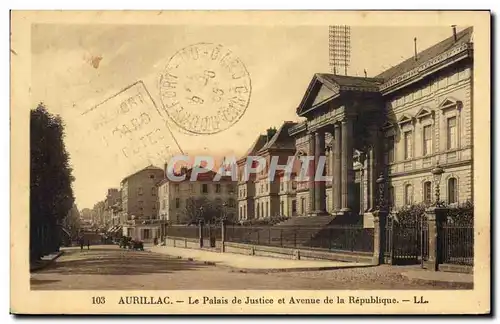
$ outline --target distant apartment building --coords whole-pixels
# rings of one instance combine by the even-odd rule
[[[210,170],[198,174],[195,181],[191,181],[193,169],[183,168],[178,175],[185,175],[184,181],[172,181],[166,178],[158,184],[159,212],[159,218],[169,224],[176,224],[193,222],[198,218],[211,219],[215,221],[220,219],[224,211],[228,220],[234,220],[236,217],[236,181],[232,181],[231,177],[227,176],[223,176],[217,181],[213,180],[217,173]]]
[[[105,223],[108,227],[119,224],[119,212],[121,209],[121,193],[119,189],[115,188],[109,188],[107,192],[106,198],[104,202],[104,206],[106,214],[105,215]]]
[[[158,214],[158,208],[157,185],[164,177],[164,173],[163,169],[153,166],[149,166],[141,170],[124,178],[121,182],[121,196],[122,214],[124,219],[120,220],[123,222],[134,219],[139,220],[149,220],[156,219]]]
[[[280,200],[280,173],[275,173],[272,179],[269,174],[269,168],[273,157],[276,157],[278,165],[284,166],[288,163],[289,159],[295,155],[295,140],[288,135],[289,129],[297,124],[287,120],[278,130],[271,128],[264,137],[261,135],[250,149],[248,154],[238,161],[239,173],[240,178],[239,185],[240,194],[239,197],[239,210],[238,219],[245,220],[255,218],[260,219],[275,216],[280,216],[282,212]],[[245,174],[246,160],[249,155],[259,156],[266,161],[265,167],[257,174],[246,179]]]

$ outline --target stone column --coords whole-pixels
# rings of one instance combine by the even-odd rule
[[[439,234],[444,223],[446,214],[446,209],[437,207],[429,207],[425,212],[427,218],[428,232],[428,240],[429,248],[428,259],[425,263],[426,268],[432,271],[438,271],[439,265],[441,262],[441,246]]]
[[[373,213],[374,231],[374,252],[372,260],[372,264],[379,265],[384,263],[384,258],[386,242],[386,225],[388,213],[385,209],[383,210],[378,210]]]
[[[341,204],[342,190],[341,182],[342,176],[341,160],[342,156],[342,139],[341,126],[339,123],[335,123],[334,128],[334,155],[335,153],[334,162],[334,168],[333,179],[332,194],[334,197],[334,210],[337,214],[339,212],[342,206]]]
[[[366,162],[367,166],[367,170],[366,174],[367,182],[366,194],[367,200],[367,207],[368,211],[373,211],[376,206],[376,181],[375,177],[376,173],[375,171],[374,156],[374,150],[373,146],[370,146],[367,153],[367,160]]]
[[[315,198],[315,215],[322,215],[326,214],[326,199],[325,182],[321,180],[314,182],[315,190],[314,188]],[[318,167],[320,158],[325,156],[325,135],[324,131],[319,130],[315,132],[315,168],[314,177],[316,177],[316,173],[318,172],[317,167]],[[325,175],[323,174],[319,174],[318,176]]]
[[[350,118],[345,118],[342,122],[342,179],[342,212],[347,212],[351,211],[352,205],[351,188],[353,180],[353,151],[352,147],[353,133],[353,122]]]
[[[331,212],[333,213],[335,210],[334,185],[335,181],[334,178],[335,165],[334,167],[335,161],[335,155],[333,139],[333,130],[332,132],[332,143],[330,147],[329,166],[329,172],[328,176],[332,177],[331,190],[331,194],[329,198],[330,200]]]
[[[308,209],[308,214],[311,215],[315,210],[315,185],[314,176],[316,165],[315,161],[309,161],[308,170],[308,178],[309,176],[308,183],[309,196]],[[316,143],[316,138],[314,133],[309,133],[309,153],[308,151],[309,156],[315,156]]]

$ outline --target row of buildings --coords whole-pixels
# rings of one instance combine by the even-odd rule
[[[163,169],[151,166],[123,179],[120,189],[114,191],[105,207],[112,211],[111,224],[123,228],[124,234],[132,234],[139,221],[144,231],[140,238],[160,237],[161,228],[153,222],[181,223],[192,220],[200,207],[193,200],[203,201],[200,205],[223,206],[210,211],[216,216],[223,213],[239,220],[261,219],[278,216],[327,216],[349,222],[363,220],[364,226],[370,226],[371,213],[378,207],[378,192],[376,180],[383,173],[387,181],[385,196],[390,207],[398,208],[420,202],[431,203],[438,185],[443,200],[451,205],[473,199],[473,139],[472,135],[473,99],[473,58],[472,27],[458,32],[453,27],[453,33],[446,39],[372,78],[319,73],[314,75],[296,112],[301,122],[286,121],[278,128],[269,128],[266,134],[259,135],[248,150],[237,162],[239,180],[234,182],[229,178],[214,183],[212,172],[196,182],[169,182]],[[298,181],[294,172],[289,180],[279,173],[271,180],[266,169],[257,174],[251,174],[248,179],[243,177],[247,156],[262,156],[270,166],[271,158],[277,156],[279,164],[285,165],[290,157],[327,156],[326,174],[332,177],[333,181]],[[438,164],[445,170],[441,183],[436,183],[430,171]],[[302,166],[296,165],[295,172]],[[210,207],[204,207],[207,214]]]
[[[202,220],[206,222],[217,222],[223,217],[229,220],[236,220],[236,183],[231,181],[231,177],[222,177],[218,182],[212,181],[216,173],[209,170],[199,173],[194,181],[190,181],[193,168],[182,167],[178,175],[185,175],[185,181],[170,181],[166,176],[166,164],[164,169],[150,165],[122,179],[119,188],[110,188],[103,203],[104,224],[110,234],[123,235],[148,242],[162,237],[166,224],[189,224],[196,223]]]

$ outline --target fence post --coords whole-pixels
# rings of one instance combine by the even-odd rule
[[[221,252],[224,253],[225,251],[225,241],[226,229],[226,225],[223,219],[221,222]]]
[[[376,265],[384,264],[384,258],[386,242],[386,225],[388,212],[384,210],[378,210],[373,213],[374,231],[374,250],[373,254],[372,263]]]
[[[199,247],[202,248],[203,248],[204,243],[203,230],[203,221],[199,221]]]
[[[429,248],[428,259],[425,263],[426,268],[432,271],[438,271],[441,260],[442,250],[441,252],[442,246],[440,239],[441,229],[445,220],[446,212],[447,208],[437,207],[431,207],[424,210],[427,217],[428,229],[428,246]]]

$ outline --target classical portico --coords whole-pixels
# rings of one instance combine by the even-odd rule
[[[306,147],[297,147],[297,149],[307,152],[309,156],[314,156],[314,160],[309,165],[309,175],[314,174],[313,170],[317,170],[320,157],[325,155],[328,147],[331,166],[329,174],[332,178],[332,193],[331,202],[333,215],[348,215],[361,214],[374,206],[368,194],[373,192],[375,184],[375,149],[379,147],[376,142],[369,142],[378,136],[372,132],[377,130],[378,121],[376,117],[378,111],[382,108],[376,86],[379,81],[375,79],[341,76],[326,74],[316,74],[313,78],[301,103],[297,110],[297,114],[308,119],[289,130],[289,134],[297,138],[307,136],[308,141],[301,141]],[[308,182],[309,200],[308,216],[324,215],[328,214],[326,208],[326,185],[324,181],[315,181],[314,177],[310,177]],[[326,144],[326,133],[332,141]]]

